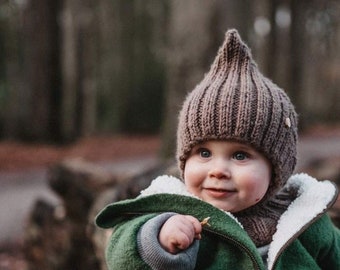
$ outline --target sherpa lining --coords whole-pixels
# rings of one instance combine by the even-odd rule
[[[152,181],[149,187],[141,191],[141,193],[138,197],[144,197],[150,195],[166,193],[167,194],[174,194],[192,197],[199,199],[199,198],[187,191],[186,187],[182,181],[175,177],[166,175],[163,175],[158,177]]]
[[[321,214],[326,210],[336,194],[337,191],[334,185],[329,181],[318,181],[306,174],[298,174],[293,176],[287,181],[285,188],[297,190],[298,195],[296,199],[291,203],[286,212],[284,212],[278,222],[276,233],[273,236],[273,240],[269,247],[268,256],[268,269],[271,269],[280,251],[288,240],[296,236],[304,226]]]

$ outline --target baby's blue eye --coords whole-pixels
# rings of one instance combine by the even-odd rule
[[[199,153],[202,158],[209,158],[211,155],[211,153],[208,149],[202,148],[200,150],[199,148]]]
[[[240,151],[241,152],[236,152],[233,154],[233,158],[237,160],[244,160],[248,158],[248,154],[244,152]]]

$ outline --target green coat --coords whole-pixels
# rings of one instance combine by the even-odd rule
[[[172,212],[191,215],[200,220],[210,216],[210,226],[203,226],[202,238],[199,242],[199,247],[195,269],[266,269],[266,268],[256,247],[238,221],[232,215],[218,209],[209,204],[198,199],[187,193],[182,182],[172,177],[164,176],[158,178],[138,198],[118,202],[109,205],[100,212],[96,219],[97,225],[104,228],[113,228],[113,233],[109,242],[106,254],[107,262],[109,269],[151,269],[142,259],[138,253],[137,235],[141,227],[147,221],[161,213]],[[319,182],[303,173],[292,177],[287,184],[289,188],[297,190],[300,195],[295,199],[286,212],[282,214],[268,252],[268,269],[329,269],[340,270],[340,232],[333,225],[325,212],[335,201],[337,194],[336,188],[329,181]]]

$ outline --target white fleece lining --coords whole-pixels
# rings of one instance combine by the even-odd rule
[[[177,178],[172,176],[165,175],[159,176],[151,182],[150,186],[145,189],[141,191],[140,197],[149,196],[147,195],[162,194],[164,193],[169,194],[175,194],[193,197],[197,199],[200,199],[189,192],[188,192],[183,182]]]
[[[286,187],[296,189],[298,190],[298,197],[291,203],[286,212],[284,212],[279,220],[276,233],[273,236],[273,240],[269,247],[268,256],[268,269],[272,269],[275,260],[278,253],[285,243],[299,231],[305,225],[318,215],[324,211],[332,200],[336,192],[334,185],[328,181],[324,181],[320,182],[306,174],[298,174],[291,177],[287,182]]]

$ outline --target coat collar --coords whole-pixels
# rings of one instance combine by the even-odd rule
[[[306,174],[298,174],[292,176],[287,182],[284,188],[288,190],[294,190],[297,194],[296,198],[289,206],[287,210],[283,213],[278,222],[276,233],[273,236],[273,240],[270,245],[268,253],[268,269],[271,269],[274,264],[276,259],[284,248],[304,231],[308,224],[310,224],[327,211],[337,198],[337,188],[331,181],[319,181]]]

